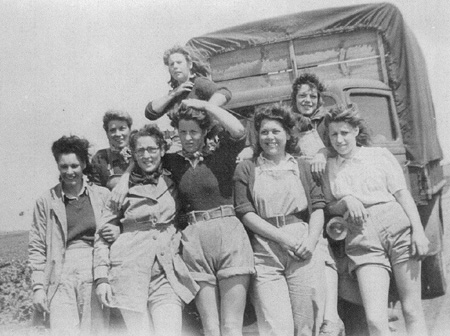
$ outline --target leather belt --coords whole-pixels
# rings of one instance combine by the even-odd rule
[[[217,218],[235,216],[234,206],[230,205],[225,205],[217,208],[212,209],[204,211],[192,211],[187,214],[187,218],[189,225],[194,224],[197,222],[205,221]]]
[[[304,221],[303,216],[304,218],[304,212],[302,211],[303,212],[298,212],[293,214],[287,215],[281,215],[268,218],[262,218],[266,221],[277,227],[283,227],[283,226]]]

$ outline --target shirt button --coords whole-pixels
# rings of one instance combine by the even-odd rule
[[[153,240],[157,240],[157,237],[155,236],[153,236]]]
[[[160,254],[161,256],[165,256],[163,255],[166,253],[162,252]]]

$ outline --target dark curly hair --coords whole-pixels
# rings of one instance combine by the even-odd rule
[[[133,123],[132,117],[126,112],[118,110],[109,110],[104,114],[103,119],[103,127],[106,132],[108,132],[108,125],[110,121],[114,120],[118,120],[125,121],[130,129]]]
[[[153,138],[160,149],[167,150],[169,146],[164,138],[164,134],[160,130],[156,124],[148,124],[143,126],[140,130],[136,131],[136,130],[131,133],[130,137],[130,141],[129,145],[132,152],[134,152],[136,148],[137,140],[142,137],[149,136]]]
[[[259,108],[256,112],[254,118],[254,123],[257,134],[259,134],[263,120],[268,119],[277,121],[281,124],[283,128],[290,137],[286,144],[286,152],[292,154],[296,152],[297,142],[298,144],[298,138],[294,136],[292,132],[294,127],[296,124],[296,120],[290,111],[289,107],[279,103],[275,103],[277,104],[273,104]],[[257,143],[257,147],[255,152],[255,156],[257,156],[263,151],[258,140]]]
[[[338,105],[333,107],[329,110],[325,116],[324,121],[325,126],[327,131],[327,136],[325,140],[325,145],[329,148],[333,148],[330,141],[329,136],[329,125],[332,123],[344,122],[347,123],[354,128],[359,127],[359,132],[356,138],[356,142],[358,146],[370,146],[371,140],[368,128],[366,122],[361,117],[357,105],[353,103],[347,106],[342,105]]]
[[[301,85],[305,84],[312,88],[316,88],[318,95],[318,107],[323,106],[323,100],[321,94],[321,92],[325,91],[325,86],[321,83],[319,79],[315,74],[311,73],[303,73],[295,80],[292,86],[291,100],[291,104],[292,108],[295,113],[300,113],[297,107],[297,97],[298,91]]]
[[[171,122],[171,126],[178,129],[179,124],[180,120],[192,120],[196,122],[202,130],[209,130],[212,125],[212,121],[209,115],[205,112],[191,107],[186,108],[182,106],[177,112],[173,114]]]
[[[69,136],[63,136],[57,140],[53,143],[51,149],[57,163],[61,155],[66,154],[75,154],[79,160],[83,162],[87,167],[82,171],[86,175],[90,175],[92,172],[92,168],[90,162],[89,148],[91,147],[89,141],[74,135]]]
[[[175,45],[171,48],[165,51],[163,57],[164,64],[167,66],[169,65],[169,57],[173,54],[178,53],[184,55],[186,61],[192,63],[192,67],[191,72],[196,75],[205,77],[209,77],[210,73],[210,69],[209,65],[205,62],[203,58],[198,52],[191,48],[186,46]],[[179,86],[179,84],[176,80],[171,77],[168,83],[169,83],[172,88],[175,88]]]

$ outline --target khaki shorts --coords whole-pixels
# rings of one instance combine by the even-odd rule
[[[411,256],[410,248],[411,242],[411,231],[409,219],[399,203],[391,202],[373,205],[367,208],[369,215],[368,220],[361,225],[349,223],[349,227],[348,234],[346,238],[346,253],[351,260],[348,271],[352,272],[361,265],[372,264],[379,265],[385,268],[391,273],[391,266],[407,261]]]
[[[247,233],[244,228],[243,224],[234,216],[230,216],[198,222],[187,227],[182,232],[182,257],[186,264],[193,278],[198,282],[207,282],[212,285],[216,285],[218,280],[238,275],[254,274],[254,266],[253,253]]]

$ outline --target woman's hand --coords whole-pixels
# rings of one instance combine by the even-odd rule
[[[368,217],[368,213],[361,201],[350,195],[343,197],[341,201],[345,202],[347,208],[347,212],[349,217],[355,224],[360,225],[364,223],[367,219]]]
[[[294,252],[296,256],[304,260],[307,260],[311,258],[317,244],[317,240],[310,236],[307,237],[302,241],[300,245]]]
[[[116,241],[120,234],[120,227],[116,225],[108,223],[107,223],[100,229],[99,233],[102,238],[106,241],[111,244]]]
[[[178,96],[185,92],[189,92],[193,90],[194,84],[192,81],[187,81],[181,84],[173,90],[171,91],[170,95],[174,97]]]
[[[130,163],[125,173],[121,177],[116,185],[111,192],[110,197],[110,201],[108,207],[114,212],[118,212],[121,208],[129,190],[129,179],[130,173],[133,169],[135,165],[134,160],[130,160]]]
[[[411,235],[411,248],[412,256],[417,258],[421,260],[424,259],[429,251],[429,245],[430,243],[423,230],[420,232],[415,232],[413,231]]]
[[[112,302],[112,292],[111,287],[109,283],[100,283],[96,288],[96,294],[100,302],[104,305],[108,307],[110,307]]]
[[[47,297],[45,292],[43,288],[42,288],[35,290],[33,293],[33,305],[36,310],[43,313],[43,312],[48,313],[49,313]]]
[[[313,178],[316,183],[320,183],[325,171],[327,160],[327,156],[325,152],[319,151],[313,158],[310,164],[311,164],[311,171]]]

